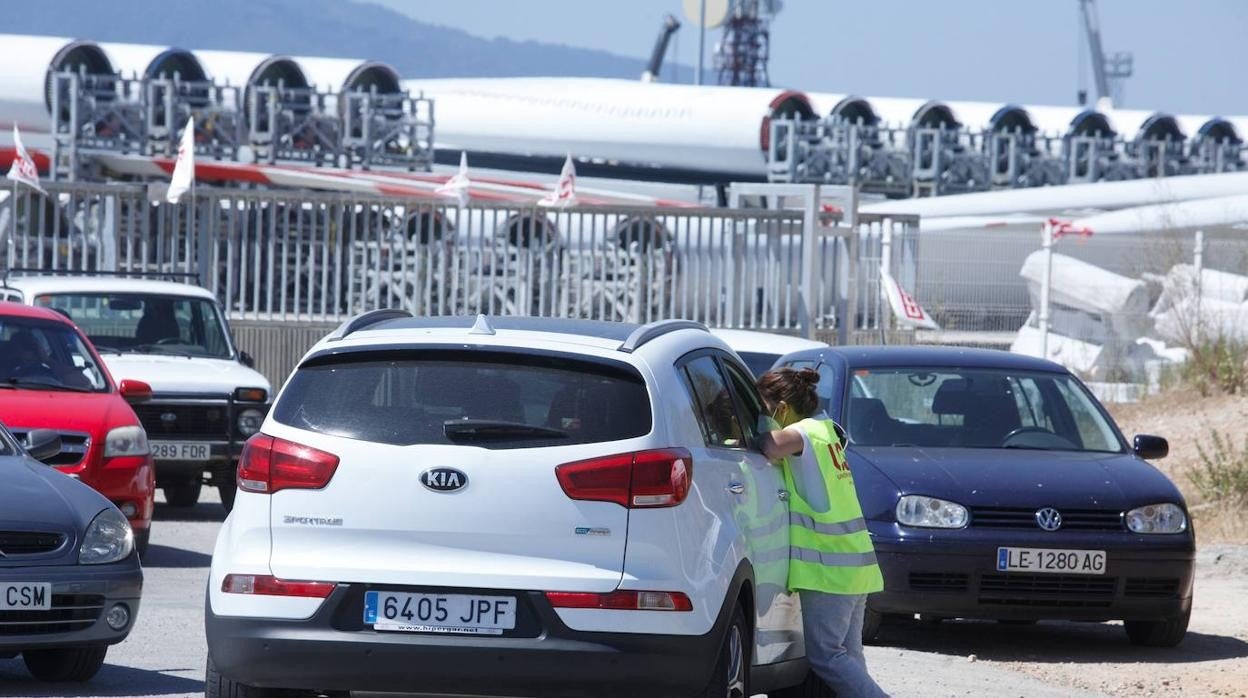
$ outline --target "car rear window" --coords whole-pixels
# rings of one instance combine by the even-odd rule
[[[407,351],[341,355],[315,359],[297,370],[274,407],[273,417],[279,422],[297,428],[354,439],[397,445],[430,444],[458,444],[497,448],[521,448],[614,441],[642,436],[653,429],[650,403],[644,380],[631,368],[561,357],[475,351]]]

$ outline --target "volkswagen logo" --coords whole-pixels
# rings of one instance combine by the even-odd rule
[[[160,419],[162,423],[169,424],[175,422],[178,418],[176,413],[172,412],[165,412],[160,415]]]
[[[1046,507],[1040,509],[1035,512],[1035,519],[1039,527],[1046,531],[1056,531],[1062,526],[1062,517],[1059,511],[1050,507]]]
[[[445,467],[427,469],[420,474],[420,481],[428,490],[445,493],[457,491],[463,489],[468,483],[467,475],[458,469]]]

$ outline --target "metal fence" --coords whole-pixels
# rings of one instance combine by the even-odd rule
[[[914,293],[942,326],[942,333],[923,335],[919,340],[993,345],[1055,359],[1091,381],[1156,386],[1167,366],[1185,359],[1188,348],[1203,341],[1220,338],[1248,343],[1248,239],[1234,229],[1062,238],[1054,243],[1052,264],[1047,273],[1050,280],[1048,334],[1044,336],[1043,289],[1047,264],[1042,249],[1041,229],[1038,225],[994,230],[924,232],[924,256]]]
[[[800,210],[610,207],[555,208],[473,203],[467,207],[311,192],[257,192],[203,188],[177,206],[164,203],[160,185],[49,184],[47,196],[25,190],[0,192],[0,237],[4,269],[95,270],[193,273],[217,295],[230,319],[291,325],[333,323],[375,307],[402,307],[417,315],[516,314],[643,322],[669,318],[696,319],[711,326],[811,333],[828,327],[847,332],[879,329],[890,318],[878,284],[880,260],[887,258],[892,275],[908,284],[917,279],[918,245],[916,217],[862,216],[849,228],[840,212],[811,214]]]

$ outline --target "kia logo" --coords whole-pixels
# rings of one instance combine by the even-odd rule
[[[453,492],[463,489],[468,483],[467,475],[461,471],[453,468],[442,467],[429,469],[421,473],[420,478],[421,483],[428,489],[437,492]]]
[[[1046,507],[1040,509],[1035,512],[1035,519],[1040,528],[1046,531],[1056,531],[1062,526],[1062,517],[1059,511],[1050,507]]]
[[[160,420],[164,423],[168,424],[177,421],[178,417],[177,417],[176,413],[170,412],[165,412],[160,415]]]

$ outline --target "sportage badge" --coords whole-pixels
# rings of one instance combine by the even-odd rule
[[[467,475],[458,469],[444,467],[428,469],[420,474],[420,481],[427,489],[437,492],[453,492],[463,489],[468,483]]]

